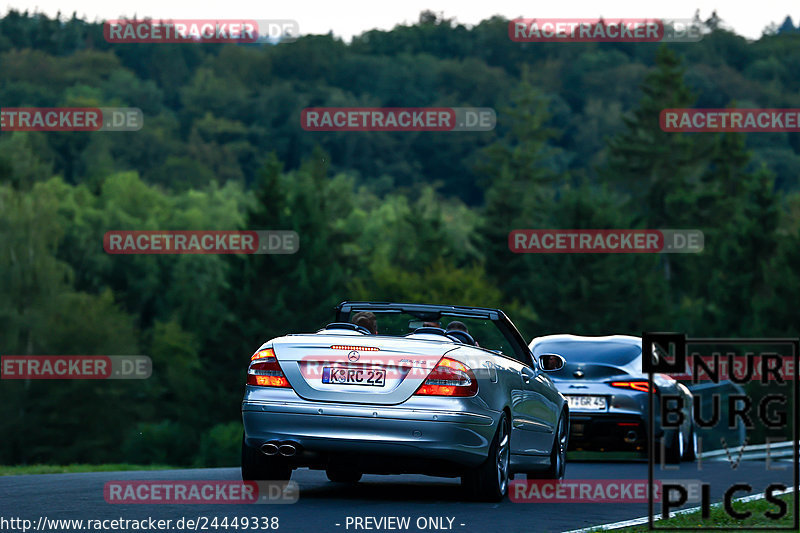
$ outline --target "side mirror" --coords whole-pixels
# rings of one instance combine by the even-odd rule
[[[564,366],[566,362],[564,358],[560,355],[556,354],[541,354],[538,359],[540,368],[546,372],[551,372],[561,370]]]

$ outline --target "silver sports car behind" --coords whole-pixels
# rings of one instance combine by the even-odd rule
[[[649,400],[652,394],[657,403],[661,395],[682,396],[684,408],[683,424],[677,429],[663,428],[658,414],[661,410],[656,407],[654,421],[655,452],[658,457],[663,449],[664,462],[677,463],[683,460],[694,460],[697,448],[697,435],[692,420],[692,395],[688,388],[667,375],[654,374],[654,387],[650,386],[647,374],[642,373],[642,338],[622,335],[599,337],[587,337],[571,335],[552,335],[536,338],[529,344],[534,355],[556,351],[567,359],[566,366],[550,374],[560,391],[567,397],[571,412],[570,449],[612,451],[633,451],[645,453],[649,450],[648,436]]]
[[[326,470],[330,481],[357,482],[364,473],[390,474],[417,473],[460,478],[471,498],[496,501],[506,496],[509,479],[517,472],[556,480],[564,475],[570,407],[545,372],[559,370],[565,361],[557,354],[545,354],[535,360],[515,326],[502,311],[494,309],[430,305],[356,302],[345,302],[336,307],[336,321],[315,333],[287,335],[264,342],[251,358],[242,408],[243,419],[242,474],[245,480],[289,480],[293,469],[304,467]]]

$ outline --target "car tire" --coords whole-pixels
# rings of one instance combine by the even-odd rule
[[[327,478],[332,482],[354,484],[359,482],[362,477],[362,473],[354,470],[345,469],[334,467],[328,467],[326,471]]]
[[[267,456],[257,449],[247,445],[243,436],[242,445],[242,454],[241,467],[242,479],[245,481],[257,481],[264,480],[285,481],[290,479],[292,471],[288,464],[282,457],[276,456]]]
[[[677,429],[673,434],[669,442],[665,444],[664,455],[665,464],[678,464],[681,462],[683,455],[683,441],[680,429]]]
[[[484,463],[474,470],[461,476],[462,486],[468,498],[476,501],[497,502],[503,500],[507,494],[510,480],[510,425],[507,414],[503,412],[500,419],[497,430],[490,447],[488,456]]]
[[[697,437],[695,428],[693,424],[690,427],[689,434],[683,456],[683,461],[688,462],[692,462],[696,461],[697,457]]]
[[[551,460],[549,467],[543,471],[530,472],[526,474],[526,479],[540,479],[559,480],[564,479],[566,466],[566,454],[568,443],[569,430],[567,426],[567,417],[563,412],[558,421],[556,433],[554,438],[550,456]]]
[[[569,430],[567,426],[567,418],[563,412],[558,423],[558,427],[551,452],[551,463],[550,467],[546,472],[550,479],[564,479],[566,466],[566,455],[568,443],[568,438]]]

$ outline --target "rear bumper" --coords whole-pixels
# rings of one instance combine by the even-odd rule
[[[560,391],[567,396],[600,396],[606,398],[607,409],[602,411],[593,411],[574,408],[570,411],[571,424],[569,442],[569,450],[643,452],[647,450],[648,444],[649,402],[651,398],[649,393],[611,387],[608,383],[592,382],[584,382],[580,380],[565,380],[558,383]],[[655,437],[660,438],[662,434],[657,409],[655,409]]]
[[[569,450],[641,451],[646,451],[648,440],[648,424],[645,417],[637,413],[613,413],[595,414],[571,413],[571,421],[569,443]],[[663,430],[657,426],[654,432],[656,440],[663,436]]]
[[[279,391],[285,397],[279,400],[246,398],[242,405],[242,412],[246,445],[258,448],[268,441],[290,441],[298,444],[304,452],[293,459],[297,466],[326,461],[333,457],[383,458],[402,459],[440,460],[455,466],[476,466],[486,459],[500,413],[489,410],[478,410],[471,399],[445,399],[447,408],[439,409],[432,408],[430,399],[419,400],[410,399],[401,406],[370,406],[336,403],[307,401],[299,398],[291,391]]]

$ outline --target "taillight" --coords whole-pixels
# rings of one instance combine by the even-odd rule
[[[290,385],[282,371],[272,348],[265,348],[257,352],[252,356],[247,375],[247,384],[256,386],[269,387],[277,387],[290,388]]]
[[[460,362],[449,358],[443,357],[431,372],[415,394],[420,395],[448,396],[453,397],[467,397],[476,395],[478,391],[478,383],[473,373],[467,366]]]
[[[653,393],[657,391],[653,388],[651,388],[649,381],[617,381],[615,382],[611,382],[610,385],[617,388],[625,388],[634,390],[640,392],[649,392]]]

